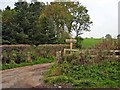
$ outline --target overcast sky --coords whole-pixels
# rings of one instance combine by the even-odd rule
[[[85,33],[81,36],[86,37],[92,37],[99,38],[103,37],[107,34],[111,34],[113,36],[111,37],[116,37],[118,34],[118,3],[120,0],[79,0],[82,5],[86,6],[89,12],[88,12],[90,16],[92,21],[93,21],[93,25],[91,27],[91,31],[89,32],[83,32]],[[4,9],[8,4],[10,7],[14,7],[14,2],[18,0],[0,0],[0,9]],[[37,0],[39,1],[46,2],[50,2],[55,0]],[[29,2],[31,1],[29,0],[25,0]],[[76,1],[78,0],[73,0]]]

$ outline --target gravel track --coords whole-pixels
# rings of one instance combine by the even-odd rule
[[[29,66],[22,67],[11,69],[0,71],[1,74],[2,72],[2,88],[33,88],[38,86],[41,87],[43,86],[43,80],[42,82],[43,73],[44,73],[49,69],[52,64],[53,63],[48,63],[44,64],[41,64]]]

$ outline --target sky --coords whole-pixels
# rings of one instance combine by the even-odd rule
[[[75,1],[79,1],[82,5],[86,6],[88,10],[88,14],[90,15],[91,19],[92,22],[93,20],[93,26],[92,24],[90,29],[92,30],[89,32],[83,32],[85,33],[81,36],[84,37],[91,37],[98,38],[105,37],[106,33],[107,34],[113,35],[112,36],[114,39],[118,34],[118,3],[120,0],[73,0]],[[17,0],[0,0],[0,9],[4,9],[8,4],[10,7],[14,7],[14,2],[17,2]],[[39,1],[46,2],[50,2],[55,0],[37,0]],[[75,35],[74,31],[73,33],[73,37]],[[31,1],[29,0],[25,0],[29,2]]]

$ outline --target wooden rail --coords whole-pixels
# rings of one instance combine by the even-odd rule
[[[120,58],[120,50],[104,50],[101,52],[110,52],[112,54],[109,55],[104,56],[106,57],[113,57]],[[83,54],[88,51],[89,53],[95,51],[93,50],[85,50],[73,49],[64,49],[64,54],[67,54],[68,56],[67,52],[71,52],[73,53],[76,52],[83,53]],[[93,57],[96,57],[96,54],[92,54],[89,56]],[[70,53],[70,54],[71,54],[71,53]]]
[[[68,52],[72,52],[72,53],[76,52],[80,52],[80,50],[78,49],[64,49],[64,54],[66,54]]]

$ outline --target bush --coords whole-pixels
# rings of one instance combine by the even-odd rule
[[[45,83],[53,84],[57,84],[68,83],[72,83],[73,81],[73,79],[63,75],[58,76],[50,77],[49,77],[45,79],[44,80]]]
[[[77,48],[81,49],[82,48],[82,44],[83,38],[81,37],[76,37],[75,39],[77,40],[76,45]]]
[[[18,64],[16,63],[4,64],[0,67],[2,67],[2,70],[14,68],[19,67],[31,65],[37,64],[48,63],[54,62],[56,60],[52,57],[44,58],[40,58],[39,56],[39,59],[31,62],[22,62]]]
[[[66,48],[70,46],[66,45],[63,45],[59,44],[61,45],[40,45],[36,47],[35,46],[25,45],[3,45],[2,48],[2,63],[5,64],[15,63],[18,64],[25,62],[30,62],[38,60],[40,57],[46,58],[50,57],[54,57],[56,56],[56,52],[65,48],[66,46]]]
[[[63,83],[67,85],[69,84],[73,87],[84,88],[110,88],[108,87],[113,88],[118,88],[119,84],[118,85],[119,81],[119,75],[118,77],[119,72],[118,67],[119,63],[115,61],[102,61],[96,64],[90,65],[74,65],[66,61],[65,61],[59,65],[56,65],[52,66],[52,67],[49,71],[49,73],[47,73],[46,77],[44,77],[45,84],[46,83],[54,85],[52,84],[64,85],[60,83]],[[59,74],[52,74],[56,72],[57,70]]]
[[[74,65],[83,64],[84,64],[85,58],[85,56],[81,53],[77,52],[75,53],[70,54],[66,55],[68,54],[62,56],[63,61],[66,61]]]

